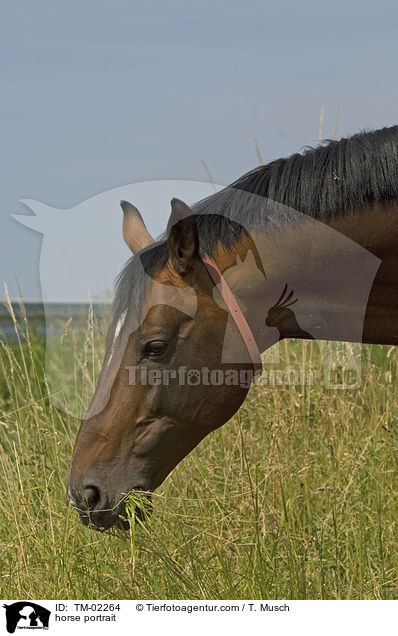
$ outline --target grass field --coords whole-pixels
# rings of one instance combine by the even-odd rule
[[[97,533],[81,526],[66,500],[66,481],[78,422],[53,406],[42,367],[42,348],[27,335],[27,322],[21,320],[21,344],[1,346],[2,378],[0,404],[0,598],[121,599],[127,598],[198,599],[274,598],[295,599],[390,599],[398,597],[398,505],[397,351],[387,347],[364,346],[362,385],[357,391],[325,391],[319,382],[311,386],[254,387],[237,415],[225,426],[211,435],[175,469],[154,497],[154,513],[144,528],[137,523],[130,533]],[[94,381],[87,360],[98,370],[102,348],[91,320],[86,346],[78,347],[69,332],[59,350],[70,362],[70,380],[65,387],[65,404],[70,398],[80,402],[82,390],[89,394]],[[316,343],[286,342],[280,344],[284,365],[306,369],[317,362]]]

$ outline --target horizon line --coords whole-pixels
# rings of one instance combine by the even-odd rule
[[[12,304],[17,303],[21,303],[25,304],[29,303],[52,304],[87,304],[94,303],[111,304],[113,300],[112,298],[98,298],[85,300],[79,299],[73,298],[75,299],[54,299],[32,298],[11,298],[10,301]]]

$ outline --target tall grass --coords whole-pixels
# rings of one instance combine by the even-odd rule
[[[0,598],[55,598],[74,599],[97,598],[214,598],[389,599],[398,597],[397,468],[398,445],[396,380],[397,352],[385,347],[363,346],[363,383],[358,391],[325,391],[319,383],[309,386],[253,387],[240,411],[230,422],[207,438],[173,472],[154,496],[154,514],[144,526],[137,522],[130,533],[97,533],[82,526],[66,501],[66,481],[78,422],[54,406],[42,364],[42,348],[31,337],[25,314],[20,322],[13,318],[20,340],[13,346],[3,343],[0,361],[4,384],[0,404]],[[70,362],[70,379],[86,376],[86,382],[72,381],[64,388],[76,393],[63,398],[81,404],[81,392],[94,381],[90,360],[98,373],[102,343],[91,315],[85,347],[75,346],[72,331],[62,344]],[[285,342],[280,345],[284,365],[297,368],[317,363],[316,343]]]

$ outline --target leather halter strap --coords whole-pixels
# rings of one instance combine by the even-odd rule
[[[206,252],[201,252],[201,259],[220,294],[240,333],[251,358],[254,368],[261,364],[261,356],[251,329],[239,305],[237,300],[226,281],[214,260]]]

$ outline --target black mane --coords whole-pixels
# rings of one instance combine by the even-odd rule
[[[360,207],[365,207],[376,201],[386,202],[398,197],[398,125],[370,132],[364,132],[336,141],[329,141],[317,148],[308,148],[301,154],[297,153],[285,159],[278,159],[265,166],[257,167],[234,182],[231,186],[249,192],[266,197],[316,218]]]
[[[371,132],[364,132],[336,141],[329,141],[316,148],[308,148],[287,158],[282,158],[250,171],[221,191],[197,203],[192,207],[198,227],[201,248],[211,254],[219,241],[226,249],[231,248],[242,233],[251,230],[258,230],[269,233],[278,227],[278,220],[283,217],[283,223],[300,221],[303,213],[315,218],[344,214],[355,208],[365,209],[375,202],[385,205],[398,198],[398,125]],[[140,307],[145,289],[146,273],[150,276],[165,264],[168,257],[167,243],[163,240],[150,247],[128,262],[118,278],[115,299],[115,314],[119,313],[129,306]]]

